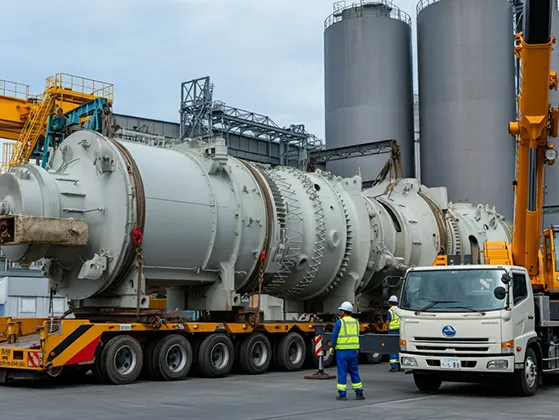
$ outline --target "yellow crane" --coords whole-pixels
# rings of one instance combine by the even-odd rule
[[[5,155],[2,167],[2,173],[10,167],[24,164],[28,162],[41,138],[44,137],[50,115],[54,113],[65,113],[93,100],[104,97],[112,106],[114,90],[113,84],[64,73],[59,73],[46,79],[46,85],[43,93],[35,96],[29,94],[29,85],[4,80],[0,80],[0,138],[17,141],[13,143],[5,143],[4,151]]]

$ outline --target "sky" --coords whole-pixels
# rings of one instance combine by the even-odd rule
[[[279,126],[303,123],[310,132],[324,139],[324,97],[323,38],[324,20],[332,11],[333,0],[98,0],[92,1],[58,0],[0,0],[0,78],[31,85],[31,93],[38,94],[43,90],[46,77],[62,72],[113,83],[115,92],[113,110],[119,113],[178,122],[181,82],[209,75],[214,86],[214,98],[236,107],[270,116]],[[415,51],[415,14],[416,0],[394,0],[395,4],[411,16],[413,43]]]

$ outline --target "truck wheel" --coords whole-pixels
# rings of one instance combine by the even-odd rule
[[[144,352],[144,358],[143,371],[141,375],[144,379],[153,380],[158,378],[155,373],[154,364],[154,358],[153,356],[155,347],[159,341],[156,339],[152,339],[154,340],[149,341],[145,347]]]
[[[239,348],[238,360],[241,371],[250,374],[260,374],[266,372],[268,369],[272,360],[272,349],[271,344],[267,336],[261,333],[256,333],[244,338]]]
[[[306,346],[303,338],[298,332],[291,332],[280,339],[277,345],[277,361],[281,370],[293,371],[301,369],[304,365],[306,352]]]
[[[193,356],[192,348],[189,342],[184,336],[175,334],[165,336],[158,341],[154,348],[152,357],[153,369],[156,378],[166,381],[176,381],[185,379],[189,372],[192,366]]]
[[[426,392],[434,392],[438,390],[443,382],[434,374],[419,374],[413,371],[413,376],[416,387],[421,391]]]
[[[215,333],[205,338],[200,345],[198,353],[198,359],[201,375],[208,377],[219,377],[228,375],[232,369],[234,361],[234,346],[232,340],[226,335],[222,333]]]
[[[514,384],[516,393],[522,396],[531,396],[535,394],[537,389],[539,377],[537,361],[536,355],[533,349],[529,347],[526,351],[524,363],[524,368],[514,372],[515,377]]]
[[[143,365],[143,354],[141,344],[134,338],[127,335],[119,335],[109,340],[101,354],[100,367],[103,377],[109,382],[117,385],[128,384],[135,381],[141,373]]]
[[[383,355],[380,353],[363,353],[362,352],[364,361],[369,364],[378,364],[382,361]]]

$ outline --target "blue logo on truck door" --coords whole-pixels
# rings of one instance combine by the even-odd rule
[[[447,337],[448,338],[454,337],[456,334],[456,330],[453,326],[449,325],[447,325],[443,327],[442,332],[443,336]]]

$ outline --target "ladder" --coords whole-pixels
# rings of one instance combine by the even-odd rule
[[[27,164],[39,140],[40,136],[44,134],[46,125],[50,114],[54,111],[55,99],[48,92],[45,93],[43,101],[39,103],[38,107],[33,109],[26,121],[15,146],[11,157],[9,167]]]

